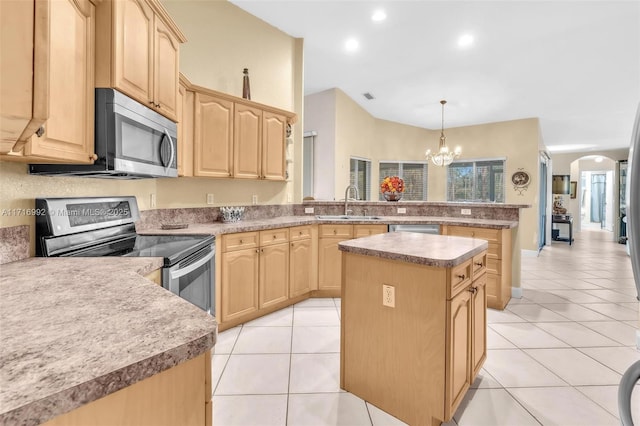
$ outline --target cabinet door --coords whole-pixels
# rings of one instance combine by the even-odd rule
[[[93,163],[94,135],[94,69],[95,6],[89,0],[37,1],[35,10],[36,28],[36,42],[34,46],[34,111],[47,111],[47,118],[44,124],[44,133],[39,136],[33,135],[25,146],[24,151],[25,156],[79,163]]]
[[[446,393],[445,414],[445,418],[449,418],[455,411],[470,386],[471,368],[470,356],[471,350],[470,345],[471,321],[472,317],[471,292],[467,289],[459,293],[448,302],[447,347],[446,374]]]
[[[487,274],[485,273],[474,280],[472,287],[474,291],[472,294],[472,323],[471,346],[471,356],[472,364],[471,371],[472,375],[470,381],[471,384],[476,377],[486,358],[486,339],[487,317],[487,301],[486,292]]]
[[[176,121],[177,119],[177,105],[179,74],[179,43],[159,17],[156,17],[154,21],[154,72],[153,89],[155,106],[158,112],[170,119]]]
[[[262,111],[259,109],[240,104],[235,104],[234,115],[234,149],[233,174],[235,178],[248,178],[257,179],[261,177],[261,161],[262,115]]]
[[[259,265],[259,250],[254,248],[224,253],[222,254],[222,282],[221,291],[222,309],[221,322],[229,321],[258,310],[258,287]]]
[[[195,96],[194,92],[187,90],[185,86],[180,83],[178,94],[178,107],[177,111],[178,119],[177,166],[179,176],[193,176],[194,124],[194,100]]]
[[[290,244],[290,264],[289,287],[289,296],[292,298],[307,293],[311,291],[312,275],[312,239],[308,239],[292,241]]]
[[[282,243],[263,247],[260,249],[259,308],[262,309],[287,300],[289,292],[289,247],[288,243]]]
[[[194,175],[210,177],[231,177],[231,171],[233,132],[232,126],[233,120],[233,103],[229,101],[196,92],[195,97],[194,152]]]
[[[0,64],[0,154],[9,153],[32,119],[33,80],[34,6],[34,1],[0,1]],[[40,117],[40,121],[36,123],[35,128],[39,127],[46,117]]]
[[[154,103],[153,93],[154,19],[154,13],[144,0],[119,0],[113,2],[115,42],[112,63],[114,67],[113,86],[133,98],[146,105],[153,107]]]
[[[318,286],[319,290],[332,290],[341,288],[342,272],[342,263],[341,254],[338,248],[339,242],[347,240],[349,238],[319,238],[319,257]]]
[[[286,117],[269,112],[263,112],[263,119],[262,169],[261,178],[269,180],[285,180],[286,168]]]

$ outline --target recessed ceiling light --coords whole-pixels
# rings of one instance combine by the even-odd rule
[[[381,21],[385,20],[387,16],[384,10],[380,9],[379,9],[375,11],[374,12],[371,17],[372,21],[378,22]]]
[[[603,157],[599,156],[598,156],[596,157],[595,157],[594,161],[597,163],[603,162]]]
[[[345,43],[345,49],[350,52],[356,51],[358,49],[359,45],[359,44],[358,40],[354,38],[349,38]]]
[[[458,45],[459,47],[464,48],[472,46],[474,42],[474,37],[470,34],[464,34],[459,37],[458,41]]]

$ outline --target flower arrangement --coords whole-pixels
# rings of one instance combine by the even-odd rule
[[[381,193],[389,192],[393,193],[400,192],[400,193],[405,191],[404,180],[397,176],[388,176],[383,179],[380,187],[381,189]]]
[[[383,179],[380,186],[380,190],[384,197],[388,201],[396,201],[401,200],[402,194],[405,190],[404,180],[397,176],[388,176]]]

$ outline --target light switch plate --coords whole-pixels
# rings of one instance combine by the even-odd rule
[[[252,204],[254,204],[254,205],[258,203],[258,196],[256,195],[252,195]]]
[[[150,196],[150,208],[156,208],[157,205],[156,200],[156,195],[155,193],[151,193]]]
[[[207,196],[206,201],[208,205],[213,205],[214,203],[214,194],[207,194]]]
[[[464,215],[471,215],[471,210],[469,209],[461,209],[461,214]]]
[[[313,214],[314,212],[314,207],[305,207],[304,211],[306,215],[307,214]]]

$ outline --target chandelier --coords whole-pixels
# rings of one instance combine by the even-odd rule
[[[458,158],[461,153],[460,147],[456,147],[454,151],[450,151],[446,144],[446,138],[444,134],[444,106],[447,101],[442,99],[440,102],[442,106],[442,124],[441,133],[439,141],[439,148],[436,153],[432,153],[430,149],[426,151],[426,156],[427,160],[431,160],[436,166],[446,166],[452,163],[454,159]]]

